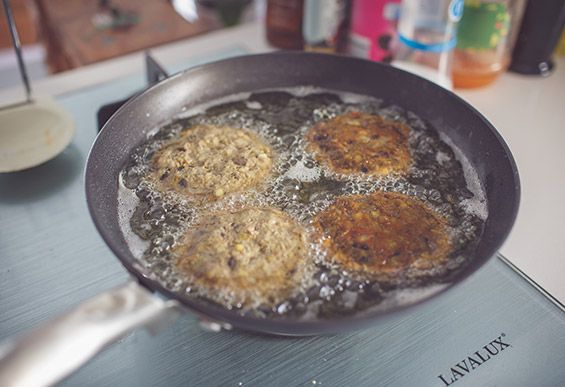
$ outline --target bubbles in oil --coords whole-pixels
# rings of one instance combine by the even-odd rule
[[[236,303],[223,306],[261,317],[284,316],[303,319],[327,318],[392,307],[424,298],[446,286],[450,271],[454,273],[465,265],[481,232],[487,214],[485,197],[475,172],[457,149],[416,115],[401,108],[369,97],[345,93],[336,93],[308,87],[301,87],[233,96],[189,110],[184,109],[184,115],[150,133],[146,142],[137,147],[131,156],[131,162],[123,169],[120,181],[120,218],[124,235],[132,251],[147,274],[173,291],[192,294],[196,297],[207,297],[175,271],[170,251],[180,239],[187,228],[197,223],[202,214],[212,210],[223,210],[249,206],[272,206],[282,210],[311,230],[310,222],[315,215],[329,206],[341,195],[366,194],[379,190],[397,192],[417,197],[448,219],[454,250],[447,268],[427,273],[434,281],[415,284],[400,283],[384,285],[352,275],[329,263],[318,241],[312,241],[311,248],[318,269],[296,296],[273,307],[262,307],[246,310]],[[174,193],[160,193],[146,177],[150,170],[150,161],[155,151],[181,131],[197,124],[238,127],[258,133],[273,147],[276,157],[272,177],[259,189],[227,196],[219,202],[197,205]],[[315,123],[350,111],[362,111],[405,123],[411,128],[409,143],[414,164],[407,174],[376,177],[337,174],[320,165],[306,149],[305,133]]]

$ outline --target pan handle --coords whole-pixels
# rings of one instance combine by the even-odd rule
[[[14,340],[10,340],[0,345],[0,386],[10,387],[39,386],[48,386],[58,382],[76,370],[104,348],[138,327],[157,329],[175,320],[181,310],[178,303],[172,300],[163,300],[135,282],[130,282],[122,286],[93,297],[53,320],[34,330]]]

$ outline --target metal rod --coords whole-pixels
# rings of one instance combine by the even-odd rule
[[[26,93],[26,99],[28,103],[32,101],[31,89],[30,84],[25,65],[23,58],[21,46],[17,30],[13,16],[11,7],[10,6],[8,0],[3,0],[4,7],[10,31],[11,32],[12,42],[16,53],[20,74],[25,87]]]

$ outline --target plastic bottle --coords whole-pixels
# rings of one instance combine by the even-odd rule
[[[524,0],[465,0],[463,16],[459,24],[456,47],[453,58],[453,80],[455,88],[470,88],[483,86],[491,83],[508,67],[513,46],[524,6]]]
[[[348,53],[353,56],[379,61],[392,62],[391,46],[392,40],[396,33],[396,24],[398,20],[400,4],[400,0],[354,0],[351,15],[351,28],[349,34],[349,40]]]
[[[398,25],[398,35],[395,50],[395,59],[392,65],[415,73],[450,89],[452,85],[451,78],[451,69],[452,53],[456,43],[456,31],[457,23],[460,19],[463,9],[463,0],[403,0],[401,7]]]

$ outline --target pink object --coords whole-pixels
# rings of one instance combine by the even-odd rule
[[[390,44],[395,33],[398,16],[400,0],[354,0],[352,8],[351,28],[349,39],[349,53],[354,56],[370,59],[377,61],[390,61],[392,58],[390,52]]]

